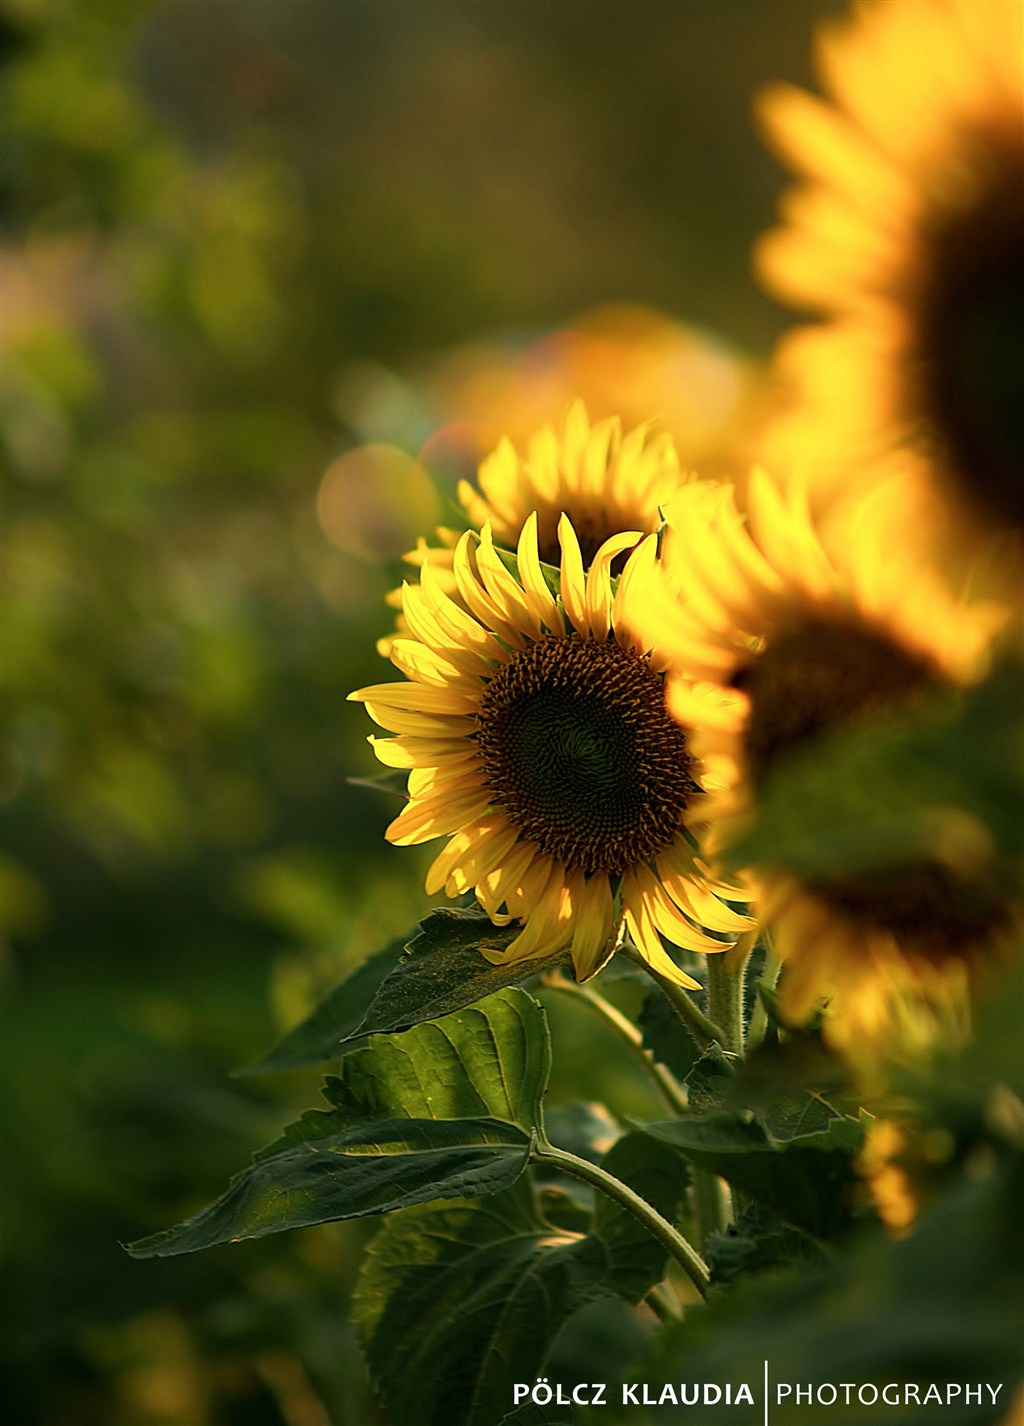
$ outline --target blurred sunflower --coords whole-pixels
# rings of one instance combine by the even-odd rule
[[[751,924],[721,899],[744,899],[742,893],[709,880],[696,858],[690,822],[701,817],[704,798],[698,764],[681,729],[664,709],[663,673],[630,632],[624,610],[631,600],[643,601],[654,570],[653,538],[630,557],[616,590],[611,575],[612,562],[642,539],[636,530],[621,531],[596,548],[588,572],[573,525],[563,513],[558,522],[560,591],[556,597],[541,567],[538,516],[530,514],[517,540],[518,578],[510,572],[495,546],[490,524],[462,536],[452,558],[459,601],[447,596],[430,563],[424,566],[421,585],[404,593],[410,637],[394,639],[390,657],[408,681],[365,688],[351,695],[395,738],[370,740],[380,761],[409,771],[409,804],[387,830],[388,840],[403,846],[444,836],[450,839],[429,870],[426,890],[458,896],[473,890],[496,925],[521,919],[524,929],[495,960],[511,962],[546,956],[570,945],[577,978],[592,976],[610,952],[620,919],[652,968],[682,985],[697,986],[665,952],[661,939],[701,953],[725,950],[730,943],[705,933],[736,934]]]
[[[730,476],[761,406],[762,376],[761,368],[715,333],[677,321],[656,310],[635,304],[616,303],[592,308],[574,317],[567,325],[534,338],[475,341],[442,354],[424,377],[425,390],[438,427],[421,452],[421,460],[470,471],[506,436],[519,446],[544,424],[560,418],[572,400],[582,399],[593,421],[617,415],[628,429],[657,412],[684,464]]]
[[[558,524],[563,513],[571,520],[586,569],[605,540],[626,530],[634,531],[634,542],[658,529],[661,506],[685,480],[671,436],[654,430],[651,422],[639,426],[623,437],[620,419],[611,417],[592,425],[581,400],[569,406],[560,434],[549,424],[532,434],[522,456],[506,437],[479,466],[478,487],[463,479],[457,492],[469,525],[477,531],[489,522],[494,542],[505,549],[515,549],[527,518],[536,511],[540,561],[553,567],[559,564]],[[417,566],[431,565],[447,594],[460,599],[453,571],[453,554],[460,532],[439,526],[434,545],[422,539],[405,560]],[[388,601],[398,609],[409,596],[396,589]],[[390,638],[380,643],[382,656],[390,656]],[[404,617],[399,615],[399,631],[408,629]]]
[[[908,490],[897,483],[877,486],[870,496],[835,508],[830,524],[819,534],[797,485],[782,493],[762,471],[754,471],[749,486],[749,527],[739,512],[731,486],[699,481],[683,489],[668,507],[660,586],[652,581],[640,626],[644,637],[669,664],[668,702],[711,780],[720,787],[709,814],[718,853],[743,828],[767,780],[789,752],[825,732],[908,707],[930,691],[971,683],[984,672],[989,643],[1003,613],[996,605],[957,603],[930,569],[907,554],[898,532],[919,517]],[[1011,912],[982,874],[974,881],[961,866],[978,850],[957,845],[923,864],[808,883],[773,868],[758,869],[761,915],[771,926],[775,951],[786,964],[782,1004],[795,1019],[805,1019],[825,996],[834,996],[832,1038],[898,1033],[901,1043],[927,1037],[939,1020],[954,1033],[963,1027],[963,994],[974,961],[1006,928]]]
[[[549,424],[530,437],[524,457],[504,438],[478,469],[479,490],[463,479],[457,492],[473,529],[489,523],[496,543],[514,549],[528,515],[536,511],[540,561],[554,566],[559,563],[558,525],[561,515],[568,516],[580,545],[585,569],[606,540],[628,529],[652,534],[660,526],[660,508],[684,480],[671,436],[666,432],[655,433],[651,421],[637,427],[624,438],[617,416],[591,425],[582,401],[569,406],[560,437]]]
[[[1018,389],[1024,351],[1024,27],[1017,0],[877,0],[859,7],[851,21],[820,29],[816,57],[831,103],[789,86],[775,86],[764,94],[759,111],[769,139],[806,181],[784,197],[782,226],[762,239],[756,257],[765,282],[786,300],[831,315],[830,324],[796,332],[780,348],[776,372],[790,402],[766,435],[766,457],[800,463],[831,484],[850,478],[863,460],[910,439],[935,463],[947,492],[982,525],[1024,530],[1024,423]]]

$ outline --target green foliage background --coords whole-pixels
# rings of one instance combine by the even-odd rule
[[[3,1419],[38,1426],[354,1426],[379,1420],[349,1323],[349,1297],[367,1233],[358,1223],[219,1248],[193,1258],[131,1262],[118,1245],[181,1220],[217,1195],[232,1172],[312,1101],[318,1078],[299,1056],[281,1080],[229,1077],[307,1013],[319,994],[422,915],[421,859],[383,844],[387,801],[346,779],[370,771],[362,711],[344,703],[347,690],[380,677],[375,647],[397,555],[443,510],[417,489],[383,527],[353,492],[353,525],[369,534],[361,555],[332,548],[316,523],[315,494],[327,463],[362,440],[388,439],[414,452],[438,420],[415,376],[440,349],[487,333],[543,333],[591,303],[628,298],[708,326],[760,356],[785,324],[747,276],[749,244],[771,219],[780,177],[751,132],[749,96],[761,81],[809,78],[809,32],[825,0],[642,0],[636,4],[541,0],[188,0],[8,0],[3,15],[5,588],[3,610],[4,1224]],[[609,1035],[553,999],[547,1009],[559,1044],[548,1108],[605,1098],[651,1116],[649,1093]],[[561,1354],[633,1350],[628,1321],[588,1316]],[[369,376],[388,402],[358,401]]]

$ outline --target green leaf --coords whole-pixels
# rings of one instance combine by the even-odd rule
[[[822,1236],[831,1236],[848,1218],[848,1189],[854,1180],[850,1160],[861,1144],[864,1132],[858,1115],[838,1106],[822,1091],[806,1087],[818,1077],[842,1105],[845,1072],[812,1035],[759,1047],[738,1068],[714,1042],[699,1058],[685,1077],[691,1112],[678,1119],[644,1126],[647,1132],[678,1146],[694,1163],[718,1173],[760,1205],[774,1210],[790,1223]]]
[[[629,1301],[639,1301],[664,1274],[665,1253],[638,1220],[598,1191],[595,1195],[592,1232],[601,1240],[607,1254],[606,1279],[618,1295]],[[602,1168],[632,1188],[664,1217],[671,1221],[675,1219],[690,1179],[687,1165],[679,1153],[669,1152],[640,1131],[630,1131],[616,1142],[602,1160]]]
[[[705,1254],[711,1273],[712,1286],[720,1286],[755,1272],[801,1264],[817,1266],[824,1262],[827,1251],[819,1241],[800,1229],[783,1221],[779,1215],[760,1205],[750,1205],[724,1231],[713,1233],[707,1245]]]
[[[347,1114],[402,1113],[415,1117],[455,1118],[487,1115],[512,1121],[530,1130],[536,1125],[550,1070],[550,1045],[545,1011],[527,992],[510,987],[473,1006],[462,1009],[440,1020],[419,1025],[400,1037],[374,1036],[368,1049],[357,1051],[342,1062],[339,1078],[328,1080],[327,1092],[333,1103]]]
[[[180,1254],[234,1239],[260,1236],[294,1227],[381,1212],[438,1198],[492,1193],[516,1180],[527,1164],[550,1067],[550,1049],[544,1010],[524,992],[507,989],[483,1004],[420,1027],[400,1039],[380,1038],[342,1060],[340,1075],[327,1081],[324,1093],[332,1108],[308,1112],[265,1149],[213,1204],[182,1224],[134,1244],[128,1251],[140,1257]]]
[[[135,1258],[176,1255],[247,1237],[258,1237],[293,1228],[386,1212],[435,1199],[491,1194],[512,1184],[527,1167],[532,1138],[516,1126],[490,1119],[446,1121],[400,1119],[305,1137],[303,1141],[267,1155],[234,1180],[227,1192],[209,1207],[177,1227],[148,1237],[128,1248]]]
[[[615,1294],[635,1303],[663,1276],[666,1255],[632,1217],[598,1194],[589,1233],[583,1236],[558,1230],[542,1216],[528,1178],[483,1203],[423,1207],[389,1220],[372,1244],[360,1277],[357,1316],[370,1368],[394,1426],[491,1426],[512,1411],[514,1383],[533,1383],[563,1322],[587,1303]],[[604,1167],[623,1178],[671,1218],[686,1187],[685,1167],[672,1151],[632,1134],[619,1141],[604,1159]]]
[[[638,1020],[643,1037],[643,1046],[650,1051],[659,1062],[667,1066],[681,1083],[693,1067],[700,1053],[665,993],[656,986],[645,997]],[[635,969],[632,962],[621,956],[614,958]],[[697,1004],[704,1009],[699,998]]]
[[[822,1128],[786,1139],[773,1134],[760,1116],[750,1109],[715,1109],[677,1119],[644,1123],[642,1131],[678,1148],[694,1163],[720,1175],[752,1199],[775,1210],[783,1219],[820,1237],[830,1237],[848,1220],[850,1190],[855,1180],[850,1160],[863,1135],[859,1123],[837,1116]]]
[[[694,1112],[720,1107],[732,1094],[736,1072],[717,1042],[713,1042],[698,1057],[685,1078],[689,1103]]]
[[[440,908],[424,920],[403,957],[379,987],[362,1021],[351,1032],[353,1037],[370,1034],[399,1033],[425,1021],[433,1020],[476,1002],[503,988],[520,984],[547,969],[566,963],[565,956],[504,966],[491,964],[482,953],[482,948],[500,950],[509,945],[522,928],[517,926],[495,927],[486,914],[476,909]]]
[[[731,1082],[723,1087],[720,1106],[755,1110],[772,1143],[781,1147],[799,1139],[801,1146],[857,1152],[862,1138],[859,1104],[853,1093],[849,1068],[832,1053],[816,1032],[794,1031],[781,1041],[769,1041],[756,1048],[742,1063]]]
[[[819,1419],[838,1426],[913,1426],[923,1420],[941,1419],[953,1426],[994,1426],[1011,1421],[1014,1396],[1022,1375],[1020,1344],[1024,1329],[1020,1283],[1024,1270],[1019,1215],[1024,1179],[1019,1158],[981,1179],[965,1178],[925,1216],[907,1239],[894,1243],[877,1230],[865,1234],[840,1254],[830,1255],[818,1269],[763,1276],[734,1284],[655,1338],[637,1374],[646,1381],[750,1383],[757,1403],[765,1360],[770,1363],[771,1383],[919,1383],[922,1403],[858,1405],[855,1392],[849,1407],[840,1399],[820,1412],[791,1395],[780,1402],[771,1397],[771,1426],[801,1426]],[[725,1426],[744,1426],[753,1419],[749,1405],[730,1406],[716,1405],[713,1419]],[[925,1388],[929,1383],[961,1385],[948,1404],[923,1403]],[[681,1406],[657,1411],[658,1426],[682,1426],[693,1419],[692,1410]],[[647,1423],[654,1418],[640,1410],[609,1413],[611,1422]],[[987,1383],[999,1388],[997,1403],[984,1388],[968,1401],[963,1385]]]
[[[342,1053],[341,1041],[351,1042],[383,980],[397,965],[409,938],[403,934],[366,960],[347,978],[332,990],[303,1021],[294,1027],[259,1061],[236,1072],[236,1076],[251,1076],[275,1073],[313,1065],[336,1058]]]

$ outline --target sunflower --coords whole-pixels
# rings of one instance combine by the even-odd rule
[[[548,424],[531,437],[522,456],[506,438],[478,469],[479,491],[465,479],[457,490],[471,525],[478,529],[489,522],[496,543],[514,549],[528,514],[537,511],[539,552],[542,563],[559,564],[558,524],[562,513],[569,517],[579,543],[585,569],[606,540],[628,529],[654,533],[660,524],[660,508],[684,480],[672,438],[667,432],[655,432],[651,422],[638,426],[624,437],[617,416],[591,425],[583,403],[577,400],[568,408],[561,436]]]
[[[386,832],[398,846],[449,838],[427,874],[427,891],[457,897],[472,891],[496,925],[521,920],[523,928],[496,961],[511,962],[546,956],[570,945],[577,978],[592,976],[610,953],[620,921],[652,968],[680,985],[696,986],[665,951],[660,937],[690,951],[723,951],[750,922],[725,903],[745,895],[707,878],[696,856],[691,824],[700,819],[704,798],[700,768],[679,725],[665,712],[662,670],[629,630],[626,604],[643,598],[655,564],[652,536],[630,557],[616,589],[611,564],[643,538],[635,529],[618,533],[598,547],[587,570],[573,525],[563,513],[558,523],[560,591],[556,597],[541,566],[538,516],[529,515],[517,540],[517,577],[498,554],[490,524],[461,536],[451,567],[460,599],[449,598],[429,563],[418,587],[406,586],[404,609],[411,637],[394,639],[390,656],[407,681],[376,685],[351,694],[395,738],[370,740],[379,760],[409,772],[407,806]]]
[[[803,461],[829,483],[851,479],[862,461],[910,440],[936,465],[944,491],[986,528],[1024,529],[1024,426],[1017,387],[1024,358],[1024,78],[1021,7],[1015,0],[881,0],[860,6],[851,20],[820,30],[816,55],[829,101],[781,84],[766,91],[759,109],[769,139],[804,180],[784,197],[782,226],[761,240],[756,259],[763,278],[783,299],[828,315],[829,324],[792,333],[778,353],[777,373],[790,403],[766,435],[766,458]]]
[[[835,509],[820,531],[809,514],[806,493],[794,482],[783,493],[763,471],[754,471],[749,486],[749,526],[740,515],[731,486],[696,481],[668,506],[660,585],[654,581],[642,613],[642,634],[669,663],[668,702],[706,772],[722,791],[709,800],[716,855],[743,829],[779,759],[823,733],[906,708],[935,690],[967,685],[983,674],[990,642],[1004,614],[996,605],[957,602],[930,568],[909,554],[898,533],[917,519],[911,491],[896,481]],[[807,883],[768,867],[753,876],[777,954],[784,961],[783,1008],[795,1019],[805,1019],[827,994],[833,996],[832,1038],[897,1034],[902,1043],[927,1040],[935,1027],[962,1028],[965,987],[982,952],[1006,931],[1011,913],[985,876],[964,879],[961,864],[977,852],[952,838],[941,859],[889,871]]]
[[[515,549],[528,516],[536,512],[540,561],[553,566],[559,565],[558,524],[563,513],[569,518],[580,546],[585,569],[606,540],[625,531],[635,531],[634,542],[659,528],[661,506],[685,481],[671,436],[648,422],[623,435],[618,417],[591,424],[584,404],[578,400],[568,407],[560,435],[550,423],[532,434],[522,455],[506,437],[478,468],[478,487],[463,479],[457,489],[467,522],[476,531],[489,523],[493,542],[509,551]],[[405,560],[421,569],[429,563],[448,595],[461,599],[453,571],[453,553],[461,532],[439,526],[433,544],[421,538]],[[394,608],[402,609],[407,596],[399,589],[387,597]],[[390,636],[378,644],[382,656],[390,657]],[[409,630],[404,614],[398,616],[399,635]]]

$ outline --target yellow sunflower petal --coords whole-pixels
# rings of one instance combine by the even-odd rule
[[[480,816],[488,808],[489,796],[478,791],[455,800],[444,793],[412,801],[407,807],[386,829],[385,836],[394,845],[412,845],[456,831],[466,823]]]
[[[379,761],[392,768],[409,769],[425,765],[435,766],[461,764],[478,759],[475,747],[467,748],[465,741],[457,737],[441,738],[424,738],[402,737],[382,738],[370,734],[367,739]]]
[[[586,576],[585,589],[586,621],[590,637],[599,642],[607,639],[612,624],[613,596],[611,584],[611,564],[617,556],[635,546],[642,538],[642,531],[627,531],[611,537],[600,546],[593,559]]]
[[[523,930],[504,952],[501,958],[503,962],[511,963],[553,955],[568,943],[572,935],[572,905],[565,883],[563,870],[559,866],[553,865],[547,885],[530,912]]]
[[[560,588],[562,604],[571,623],[581,636],[585,636],[587,632],[586,594],[583,561],[578,539],[570,521],[563,513],[558,522],[558,536],[561,548],[561,579]]]
[[[517,549],[517,564],[525,595],[537,625],[552,632],[563,632],[564,622],[543,574],[539,557],[536,512],[531,512],[523,526]]]
[[[420,587],[426,607],[441,632],[444,647],[456,646],[472,650],[489,661],[504,660],[505,652],[495,635],[467,610],[459,605],[445,590],[432,572],[428,568],[423,571]]]
[[[441,687],[434,687],[404,683],[389,683],[367,686],[348,695],[350,701],[359,701],[376,707],[410,711],[432,715],[447,715],[460,716],[475,712],[477,704],[476,695]]]
[[[631,938],[653,971],[674,983],[688,989],[701,990],[700,983],[678,967],[664,949],[656,928],[642,898],[632,907],[624,908],[624,920]]]
[[[489,523],[482,528],[476,555],[477,564],[482,581],[495,604],[514,620],[517,628],[525,630],[534,638],[540,637],[543,631],[541,621],[520,584],[516,581],[502,563],[494,547],[491,528]]]
[[[687,867],[682,856],[673,857],[671,848],[658,859],[658,872],[665,892],[693,922],[710,930],[732,935],[742,934],[752,929],[756,923],[750,916],[732,909],[696,880],[692,864]]]
[[[476,878],[477,894],[482,906],[491,914],[506,904],[514,907],[518,897],[522,896],[525,878],[537,854],[535,846],[528,842],[519,841],[504,856],[500,864],[491,869],[483,876]]]
[[[488,812],[472,825],[468,834],[458,833],[444,853],[435,860],[428,874],[427,891],[432,893],[444,888],[449,896],[464,895],[485,880],[496,867],[502,867],[508,857],[514,854],[519,835],[500,812]]]
[[[572,943],[572,958],[577,981],[582,982],[588,979],[600,969],[609,952],[609,941],[614,926],[615,910],[608,877],[599,873],[586,880],[578,872],[570,885],[574,923]]]
[[[525,642],[524,634],[515,621],[514,610],[503,607],[480,581],[472,565],[470,554],[473,537],[468,531],[460,541],[455,551],[453,568],[459,593],[469,610],[481,624],[497,633],[501,639],[515,648],[522,648]]]
[[[476,726],[475,720],[469,717],[459,717],[423,714],[416,711],[407,711],[367,701],[364,705],[369,716],[380,726],[391,732],[405,736],[430,738],[437,737],[469,737],[475,732]]]
[[[468,680],[465,671],[446,657],[425,646],[417,639],[396,638],[391,642],[390,657],[393,664],[410,679],[417,683],[463,691],[467,684],[472,687],[472,674]]]

